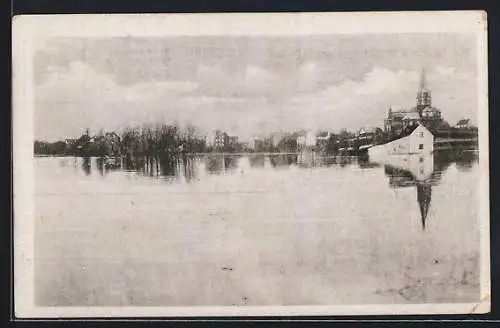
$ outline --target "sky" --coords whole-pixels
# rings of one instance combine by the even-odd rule
[[[273,132],[303,129],[337,131],[344,128],[353,131],[365,126],[381,126],[389,108],[410,108],[414,106],[422,67],[427,71],[427,86],[432,91],[433,103],[451,125],[460,119],[469,118],[477,124],[476,44],[474,34],[429,34],[334,35],[302,36],[207,36],[96,38],[57,38],[44,40],[34,59],[35,97],[35,139],[51,141],[77,137],[87,128],[94,133],[101,129],[120,131],[126,127],[155,123],[174,123],[182,126],[189,124],[199,128],[200,133],[221,129],[241,138],[264,135]]]

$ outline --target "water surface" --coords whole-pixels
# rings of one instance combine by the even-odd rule
[[[351,158],[324,158],[314,154],[272,156],[251,154],[235,156],[219,154],[187,157],[176,160],[140,160],[40,157],[35,159],[36,264],[36,304],[43,306],[121,306],[263,305],[394,304],[433,302],[469,302],[479,300],[478,164],[475,152],[379,163]]]

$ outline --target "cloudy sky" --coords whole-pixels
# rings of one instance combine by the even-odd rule
[[[476,123],[476,64],[474,35],[458,34],[386,34],[382,35],[347,35],[284,37],[223,37],[105,38],[62,38],[47,40],[35,56],[35,137],[44,141],[79,136],[86,127],[95,132],[101,129],[121,130],[126,126],[153,123],[195,124],[203,132],[213,129],[223,129],[242,138],[277,131],[290,131],[301,129],[356,130],[363,126],[382,126],[388,107],[407,108],[414,106],[421,68],[426,67],[428,84],[432,92],[434,105],[442,110],[444,118],[452,124],[466,116]]]

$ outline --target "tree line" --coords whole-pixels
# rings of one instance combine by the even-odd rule
[[[169,155],[178,155],[184,153],[205,152],[205,141],[203,137],[200,137],[194,127],[181,128],[171,125],[158,125],[156,126],[150,126],[127,128],[121,133],[101,131],[95,135],[91,135],[87,129],[79,138],[53,142],[34,141],[34,154],[39,155],[82,156],[86,157],[99,156],[155,157]]]

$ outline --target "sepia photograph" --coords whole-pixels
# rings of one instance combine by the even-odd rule
[[[455,12],[94,15],[18,16],[13,20],[13,107],[15,310],[17,317],[148,317],[487,313],[490,309],[489,188],[486,14],[482,11]]]

